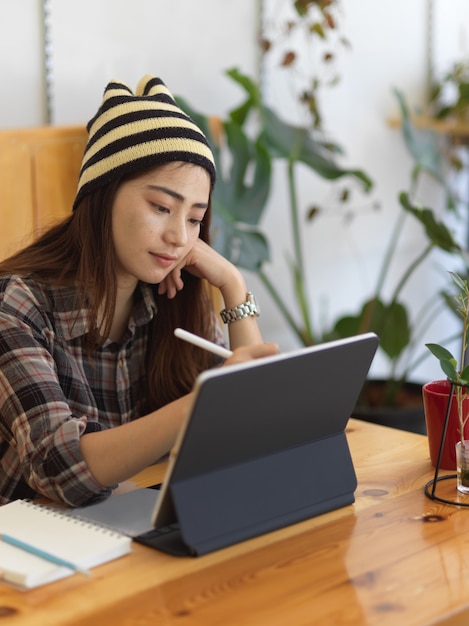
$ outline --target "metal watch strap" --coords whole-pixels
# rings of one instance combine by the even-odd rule
[[[256,317],[260,315],[254,295],[250,291],[247,294],[247,300],[241,304],[229,309],[223,309],[220,313],[222,321],[226,324],[230,324],[232,323],[248,317]]]

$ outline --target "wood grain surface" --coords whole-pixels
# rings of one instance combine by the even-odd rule
[[[358,478],[355,504],[340,509],[198,558],[173,557],[134,543],[132,554],[94,569],[90,580],[78,575],[25,593],[0,584],[0,623],[37,626],[62,624],[111,626],[181,625],[220,626],[355,625],[404,626],[441,624],[460,626],[469,624],[469,509],[437,503],[424,496],[424,486],[433,476],[426,437],[351,419],[347,434]],[[163,462],[137,475],[134,480],[138,485],[145,486],[163,480],[166,467]],[[437,494],[451,499],[456,496],[455,480],[447,480],[438,485]]]

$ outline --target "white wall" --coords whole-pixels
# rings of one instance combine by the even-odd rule
[[[52,18],[51,36],[55,74],[55,86],[53,104],[54,122],[58,124],[80,122],[94,114],[106,83],[113,78],[123,79],[133,87],[145,73],[160,75],[173,93],[184,95],[200,110],[224,112],[227,105],[236,94],[228,79],[222,75],[223,71],[236,64],[251,72],[256,70],[257,51],[254,45],[257,26],[255,2],[251,0],[206,0],[199,2],[187,0],[83,0],[49,0]]]
[[[392,87],[402,88],[412,105],[422,105],[425,96],[430,41],[435,72],[445,70],[452,59],[468,53],[469,14],[465,0],[434,0],[433,35],[429,38],[427,12],[431,3],[426,0],[343,0],[340,27],[352,46],[339,54],[338,69],[342,82],[324,94],[325,124],[331,135],[345,150],[344,164],[364,169],[376,183],[371,197],[355,195],[351,204],[355,218],[347,224],[332,199],[337,188],[302,170],[300,199],[302,212],[314,201],[323,204],[326,210],[314,223],[303,226],[310,290],[317,324],[330,322],[339,313],[353,311],[373,290],[384,245],[398,211],[397,192],[408,189],[411,163],[398,130],[391,129],[386,120],[398,113]],[[108,79],[119,78],[133,86],[145,72],[160,75],[175,94],[183,95],[204,113],[223,114],[237,103],[242,94],[222,73],[233,65],[254,76],[258,68],[258,3],[253,0],[133,0],[132,4],[125,0],[49,0],[51,52],[53,69],[52,120],[55,124],[84,123],[94,114]],[[41,0],[0,0],[0,127],[34,126],[45,122],[40,16]],[[268,270],[288,300],[292,299],[291,285],[285,263],[285,253],[290,249],[284,179],[279,172],[274,194],[263,223],[272,243],[273,258]],[[296,346],[295,340],[255,276],[247,278],[262,302],[261,325],[266,339],[278,341],[283,350]],[[445,255],[438,255],[427,273],[415,277],[405,294],[407,299],[418,308],[433,291],[435,281],[446,281],[445,271],[452,265]],[[267,96],[280,114],[294,120],[296,111],[283,75],[272,61],[265,67],[264,82]],[[402,266],[419,251],[423,242],[420,230],[409,220],[398,257]],[[452,318],[443,315],[421,341],[439,341],[454,326]],[[420,190],[423,201],[442,212],[442,194],[429,183]],[[418,380],[440,376],[438,366],[429,358],[415,373]],[[275,15],[287,0],[264,0],[264,17]],[[378,357],[373,366],[375,374],[386,373],[387,363]],[[463,238],[466,226],[453,221]]]
[[[45,113],[43,83],[42,29],[41,4],[40,0],[0,0],[0,128],[40,125],[45,122]]]

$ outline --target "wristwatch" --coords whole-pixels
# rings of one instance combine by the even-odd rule
[[[223,309],[220,313],[222,321],[226,324],[230,324],[232,323],[248,317],[257,317],[261,314],[255,298],[252,292],[248,292],[246,296],[246,300],[245,302],[230,309]]]

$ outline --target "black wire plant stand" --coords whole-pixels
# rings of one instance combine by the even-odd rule
[[[431,499],[442,503],[464,507],[469,507],[469,502],[465,502],[450,500],[437,496],[435,492],[437,483],[444,480],[457,479],[457,473],[439,476],[440,467],[442,454],[446,437],[452,401],[456,385],[457,386],[464,386],[449,380],[450,384],[450,392],[449,394],[440,442],[438,455],[435,469],[434,478],[426,483],[424,491],[426,496]]]

